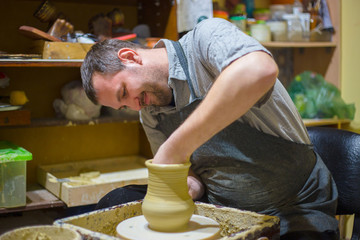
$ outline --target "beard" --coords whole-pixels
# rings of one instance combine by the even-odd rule
[[[145,101],[145,96],[150,97],[151,95],[151,100],[149,105],[154,106],[165,106],[169,105],[172,101],[173,97],[172,89],[168,86],[168,71],[162,71],[159,67],[154,69],[146,69],[143,73],[142,71],[142,76],[147,76],[143,84],[144,91],[141,94],[141,98],[140,103],[142,106],[146,106]]]
[[[172,101],[173,96],[171,88],[166,84],[150,84],[148,83],[144,85],[145,91],[140,95],[142,95],[141,100],[140,102],[142,106],[146,106],[145,101],[145,93],[148,97],[152,96],[151,99],[150,105],[153,106],[165,106],[169,105]]]

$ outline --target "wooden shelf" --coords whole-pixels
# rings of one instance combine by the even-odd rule
[[[75,121],[64,119],[50,118],[34,119],[33,118],[30,127],[51,126],[67,126],[86,125],[92,125],[108,123],[121,122],[125,123],[128,122],[139,122],[139,117],[137,116],[131,116],[107,117],[107,116],[91,120]]]
[[[26,194],[27,199],[27,203],[26,206],[13,208],[0,208],[0,214],[28,211],[33,210],[46,209],[60,207],[66,207],[66,204],[51,193],[47,190],[43,188],[38,185],[32,185],[34,186],[30,186]]]
[[[75,121],[66,119],[52,118],[39,118],[33,119],[31,120],[31,124],[27,125],[1,126],[0,124],[0,128],[3,127],[12,128],[16,127],[17,128],[24,127],[22,128],[37,127],[59,126],[67,126],[88,125],[94,125],[108,123],[113,123],[118,122],[116,123],[124,122],[122,123],[133,122],[139,122],[139,118],[138,115],[127,115],[129,116],[123,115],[125,116],[115,116],[117,117],[110,116],[106,116],[91,120],[81,120]]]
[[[351,120],[349,119],[303,119],[304,124],[308,127],[315,126],[325,126],[336,127],[339,129],[343,128],[343,126],[346,126],[350,124]]]
[[[80,67],[83,61],[82,59],[55,59],[51,60],[45,59],[0,59],[0,67]],[[310,48],[329,47],[336,48],[336,42],[264,42],[262,43],[265,47],[274,48]]]
[[[338,45],[334,42],[263,42],[262,45],[266,47],[281,48],[310,48],[329,47],[335,47]]]
[[[110,5],[119,4],[132,5],[137,6],[137,4],[138,0],[102,0],[101,3],[102,4],[112,4]],[[82,3],[91,4],[97,4],[101,1],[95,0],[85,0],[87,1],[81,0],[52,0],[52,2],[64,2],[79,3],[84,4]],[[33,1],[39,1],[37,0],[25,0],[30,2]]]
[[[83,61],[83,59],[56,59],[52,60],[44,59],[0,59],[0,67],[80,67]]]

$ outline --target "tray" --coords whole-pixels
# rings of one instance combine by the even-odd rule
[[[221,240],[247,240],[258,239],[261,237],[266,237],[269,239],[279,239],[280,227],[280,221],[278,217],[259,214],[252,212],[231,208],[196,202],[194,214],[208,217],[218,222],[221,228]],[[61,219],[55,221],[53,225],[60,225],[75,230],[81,234],[84,239],[111,240],[120,239],[116,237],[116,226],[123,220],[142,214],[141,205],[143,201],[136,201],[116,206],[79,215]]]
[[[139,156],[126,156],[119,157],[76,162],[50,165],[40,165],[37,170],[37,179],[39,183],[52,193],[63,201],[68,207],[95,204],[107,193],[116,188],[131,184],[147,184],[148,173],[144,163],[146,159]]]

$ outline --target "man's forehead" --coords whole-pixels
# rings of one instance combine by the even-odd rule
[[[109,80],[111,79],[106,79],[107,77],[103,75],[99,74],[98,75],[93,77],[93,85],[96,96],[98,101],[101,105],[108,106],[113,108],[117,108],[118,107],[114,105],[114,102],[118,102],[116,100],[116,96],[117,86],[119,85],[114,84]]]
[[[113,81],[116,74],[110,74],[108,73],[106,74],[98,72],[93,73],[92,82],[94,86],[96,81],[96,84],[109,84]]]

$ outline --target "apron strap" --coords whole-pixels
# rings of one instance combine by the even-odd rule
[[[185,73],[191,96],[195,99],[196,97],[195,92],[193,88],[193,86],[190,80],[190,74],[189,72],[187,59],[181,45],[178,41],[171,41],[179,58],[180,63]]]

